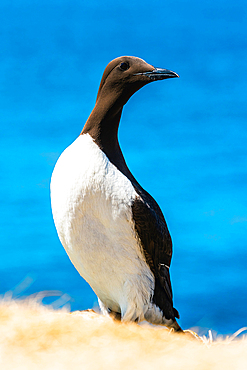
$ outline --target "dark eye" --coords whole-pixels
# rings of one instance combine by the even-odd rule
[[[122,62],[120,65],[120,69],[124,71],[127,71],[125,70],[129,69],[129,63],[125,62]]]

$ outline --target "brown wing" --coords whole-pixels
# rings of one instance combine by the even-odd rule
[[[132,205],[133,220],[135,224],[135,228],[140,240],[146,260],[155,277],[155,287],[153,301],[163,312],[167,319],[174,319],[179,316],[177,310],[173,308],[173,301],[171,284],[169,270],[172,254],[172,244],[171,237],[161,210],[155,200],[145,191],[140,187],[135,184],[134,187],[139,196],[134,201]]]

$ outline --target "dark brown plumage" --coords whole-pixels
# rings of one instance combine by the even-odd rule
[[[154,199],[141,187],[132,174],[127,166],[118,142],[118,129],[123,107],[131,96],[138,90],[145,85],[153,81],[179,76],[175,73],[168,70],[157,69],[138,58],[125,56],[115,59],[109,63],[105,70],[100,84],[95,107],[85,125],[81,134],[89,133],[100,148],[106,154],[108,158],[131,182],[136,191],[139,196],[132,204],[132,212],[136,231],[141,243],[146,260],[155,278],[155,286],[154,293],[152,298],[154,303],[161,309],[166,319],[171,319],[176,323],[172,326],[178,331],[182,330],[175,321],[175,317],[179,318],[179,314],[173,306],[173,297],[169,271],[172,255],[172,243],[165,219],[160,208]]]

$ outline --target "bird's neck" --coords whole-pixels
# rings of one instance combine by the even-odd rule
[[[123,106],[118,106],[115,104],[109,105],[109,103],[97,100],[96,104],[85,125],[81,133],[82,134],[88,133],[92,137],[94,141],[105,154],[112,163],[126,176],[132,181],[136,181],[127,166],[121,150],[118,139],[118,130],[122,112]]]

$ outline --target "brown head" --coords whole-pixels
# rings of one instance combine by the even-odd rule
[[[119,123],[123,107],[132,95],[142,87],[147,84],[154,81],[170,78],[179,77],[176,73],[166,69],[156,68],[138,57],[124,56],[112,60],[107,66],[103,74],[97,96],[96,104],[83,129],[81,134],[85,134],[89,133],[94,140],[105,153],[112,162],[119,168],[123,169],[125,165],[119,145],[117,136]]]
[[[111,61],[107,66],[102,77],[97,97],[97,100],[107,98],[118,102],[122,106],[126,103],[131,96],[142,87],[150,82],[169,78],[180,77],[176,73],[166,69],[155,68],[155,67],[147,63],[142,59],[130,56],[122,56]]]

